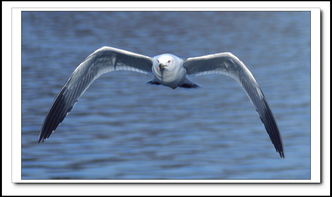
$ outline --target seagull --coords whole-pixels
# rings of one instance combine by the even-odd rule
[[[72,109],[74,105],[91,84],[103,74],[110,72],[123,70],[134,71],[147,74],[152,73],[154,78],[147,83],[154,85],[163,85],[174,89],[178,87],[185,88],[195,88],[200,87],[188,79],[187,75],[207,74],[212,73],[225,75],[236,80],[242,86],[250,100],[255,107],[277,152],[278,152],[281,158],[284,158],[283,146],[281,136],[274,117],[262,91],[252,74],[242,61],[239,60],[236,56],[229,52],[218,53],[214,54],[196,57],[191,57],[184,60],[172,54],[162,54],[154,57],[150,57],[128,51],[111,47],[105,46],[98,49],[87,57],[74,71],[57,96],[44,121],[40,134],[38,143],[42,142],[49,137]]]

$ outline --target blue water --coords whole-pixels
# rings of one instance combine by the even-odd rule
[[[22,179],[202,179],[310,179],[310,12],[22,12]],[[72,111],[46,142],[41,144],[37,143],[39,132],[45,117],[55,97],[72,72],[88,55],[101,46],[111,46],[150,56],[154,56],[162,53],[172,53],[184,58],[228,51],[239,57],[249,68],[259,83],[276,118],[283,140],[286,159],[281,159],[275,150],[254,108],[240,86],[228,77],[216,75],[193,76],[191,79],[202,87],[197,89],[172,89],[162,86],[154,86],[146,84],[152,77],[132,72],[120,71],[104,75],[94,83],[80,99]]]

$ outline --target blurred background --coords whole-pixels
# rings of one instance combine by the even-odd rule
[[[234,179],[238,180],[255,179],[310,179],[310,12],[53,12],[26,12],[22,13],[22,179]],[[75,68],[91,53],[102,46],[111,46],[150,56],[154,56],[163,53],[172,53],[183,58],[222,52],[231,52],[240,58],[249,68],[260,85],[274,114],[283,138],[286,159],[281,159],[273,146],[257,113],[240,86],[233,80],[225,76],[215,75],[194,76],[190,78],[202,87],[197,89],[172,89],[162,86],[153,86],[145,83],[153,77],[137,73],[122,71],[105,74],[91,85],[70,113],[46,142],[41,144],[37,143],[40,130],[54,99]]]

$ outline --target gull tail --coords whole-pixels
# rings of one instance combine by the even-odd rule
[[[162,84],[158,81],[154,79],[152,80],[147,82],[148,84],[155,85],[160,85]]]
[[[185,80],[181,83],[177,86],[179,87],[186,88],[199,88],[200,86],[196,84],[189,80],[190,79],[185,78]]]

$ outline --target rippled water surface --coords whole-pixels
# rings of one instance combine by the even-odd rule
[[[310,179],[310,12],[22,12],[22,179]],[[76,66],[95,50],[106,45],[124,49],[150,56],[166,53],[172,53],[184,58],[228,51],[233,53],[246,63],[260,85],[274,114],[283,138],[286,159],[280,159],[273,146],[258,115],[239,85],[229,77],[214,75],[195,76],[190,78],[202,87],[197,89],[172,89],[162,86],[152,86],[145,83],[153,77],[131,72],[121,71],[106,74],[96,81],[80,99],[72,111],[45,143],[37,144],[40,129],[53,100]]]

